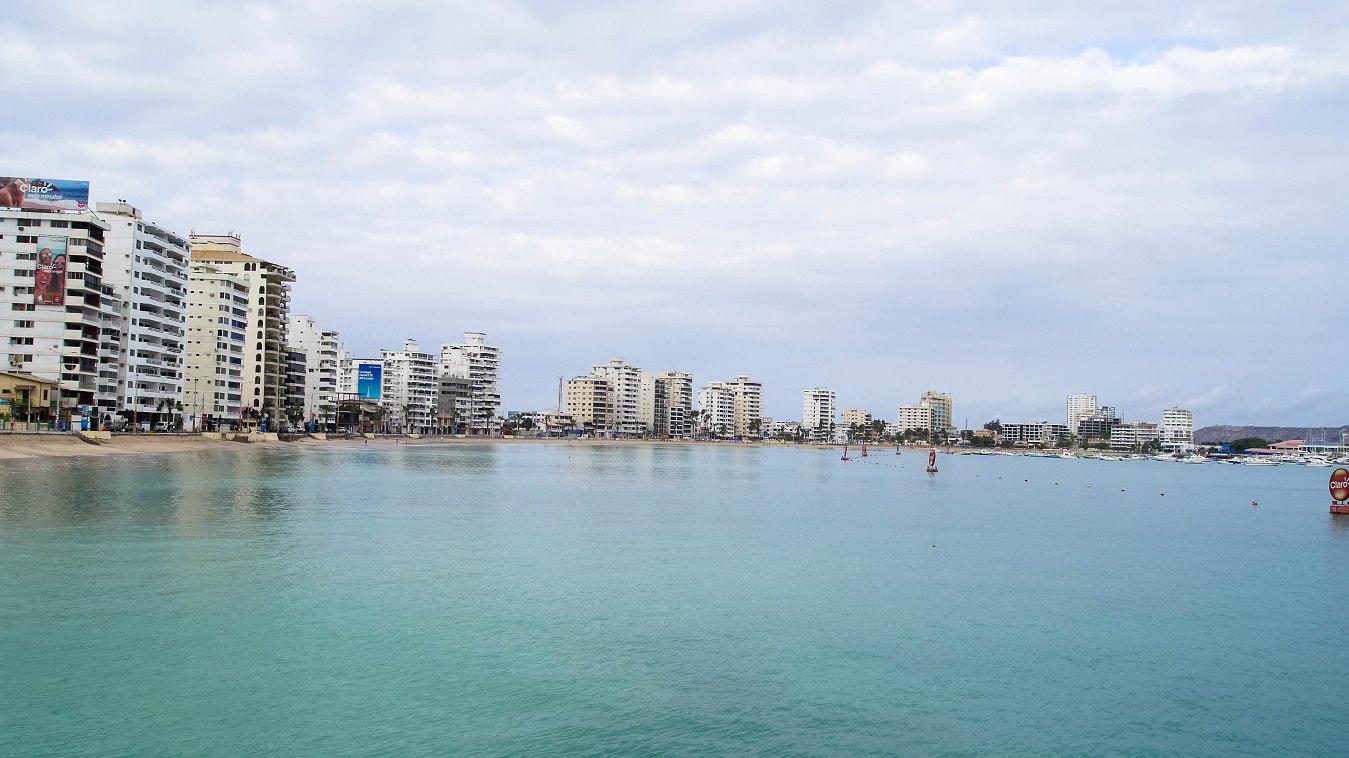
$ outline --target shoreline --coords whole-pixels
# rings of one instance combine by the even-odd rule
[[[71,433],[0,433],[0,461],[119,455],[142,455],[202,451],[308,448],[334,448],[354,445],[399,446],[435,446],[469,444],[541,444],[564,445],[713,445],[755,447],[789,447],[807,449],[827,449],[839,447],[833,444],[805,444],[764,441],[743,442],[715,440],[703,441],[640,439],[579,439],[567,438],[422,436],[418,438],[392,435],[372,438],[336,438],[320,439],[307,436],[288,441],[260,441],[247,443],[206,438],[198,434],[118,434],[109,439],[91,442]]]

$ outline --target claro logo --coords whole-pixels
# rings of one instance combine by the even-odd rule
[[[1349,500],[1349,470],[1342,468],[1338,468],[1331,473],[1329,484],[1329,490],[1333,499],[1338,502]]]

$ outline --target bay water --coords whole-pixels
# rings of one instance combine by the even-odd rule
[[[938,475],[924,474],[925,453],[884,449],[845,463],[836,450],[710,445],[549,443],[268,447],[224,452],[0,462],[0,755],[1213,755],[1341,755],[1349,753],[1349,586],[1349,518],[1328,515],[1327,469],[942,455]]]

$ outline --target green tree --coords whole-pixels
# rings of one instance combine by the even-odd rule
[[[1231,444],[1234,449],[1242,452],[1254,448],[1268,448],[1269,442],[1262,438],[1254,437],[1247,437],[1235,440]]]

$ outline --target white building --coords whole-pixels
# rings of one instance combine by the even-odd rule
[[[338,332],[319,328],[311,316],[303,315],[293,315],[289,324],[289,337],[291,349],[305,354],[305,375],[303,404],[305,421],[317,423],[321,429],[329,429],[335,425],[339,374],[338,362],[340,345]]]
[[[609,436],[622,437],[639,437],[643,429],[639,417],[639,403],[641,379],[641,370],[634,366],[627,365],[622,358],[613,358],[609,363],[592,366],[592,375],[604,379],[608,385],[608,400],[610,411],[607,431]]]
[[[836,425],[836,394],[832,389],[816,387],[805,391],[803,396],[802,427],[816,440],[832,440]]]
[[[699,398],[701,429],[712,433],[739,436],[760,436],[762,432],[762,383],[753,380],[747,375],[742,374],[729,381],[712,381],[699,390]]]
[[[110,226],[106,238],[103,271],[105,285],[112,287],[124,304],[121,374],[117,383],[123,409],[134,409],[139,422],[171,421],[177,409],[187,410],[184,403],[185,349],[190,251],[186,238],[144,219],[141,210],[124,201],[96,203],[97,211]]]
[[[1118,424],[1110,429],[1110,447],[1120,449],[1137,450],[1149,442],[1157,441],[1159,437],[1158,424],[1145,422]]]
[[[1164,450],[1186,451],[1194,449],[1192,413],[1188,410],[1174,407],[1164,410],[1159,428],[1159,440]]]
[[[692,377],[686,373],[674,371],[642,372],[639,393],[639,421],[646,430],[653,434],[661,436],[679,437],[692,435],[693,405],[693,388]]]
[[[712,381],[699,390],[698,399],[699,408],[697,431],[721,435],[729,435],[734,433],[735,425],[735,393],[726,381]]]
[[[382,349],[379,361],[382,365],[381,404],[386,408],[385,429],[403,433],[429,433],[439,425],[439,415],[437,399],[439,388],[438,362],[433,354],[422,352],[417,340],[407,339],[400,350]]]
[[[3,208],[0,212],[0,311],[0,369],[24,373],[59,383],[45,410],[47,417],[58,408],[65,419],[73,409],[78,416],[81,408],[112,407],[121,397],[99,397],[100,378],[104,387],[118,387],[100,374],[102,362],[104,355],[103,326],[122,317],[115,307],[110,311],[104,307],[103,263],[108,223],[90,212],[57,212]]]
[[[184,404],[189,419],[201,429],[218,429],[221,423],[233,426],[239,422],[243,408],[243,368],[249,304],[249,287],[247,278],[224,272],[216,266],[193,262],[189,271]]]
[[[499,381],[500,361],[500,348],[485,344],[485,333],[465,332],[463,344],[442,344],[439,365],[440,377],[469,380],[468,414],[459,421],[465,422],[469,434],[489,435],[497,431],[501,401]],[[452,382],[446,386],[453,387],[455,392],[459,392],[460,384]]]
[[[1098,403],[1098,398],[1095,394],[1079,393],[1066,395],[1066,426],[1070,433],[1076,435],[1080,418],[1097,413]]]
[[[285,389],[289,358],[286,332],[288,327],[290,284],[296,280],[290,269],[241,252],[241,239],[235,235],[193,235],[189,238],[192,262],[213,266],[220,272],[243,278],[249,287],[243,359],[244,388],[240,411],[255,418],[268,417],[275,426],[284,418]]]
[[[916,404],[898,406],[896,426],[900,433],[911,430],[920,431],[927,433],[932,429],[932,415],[930,406],[925,402],[920,402]]]

